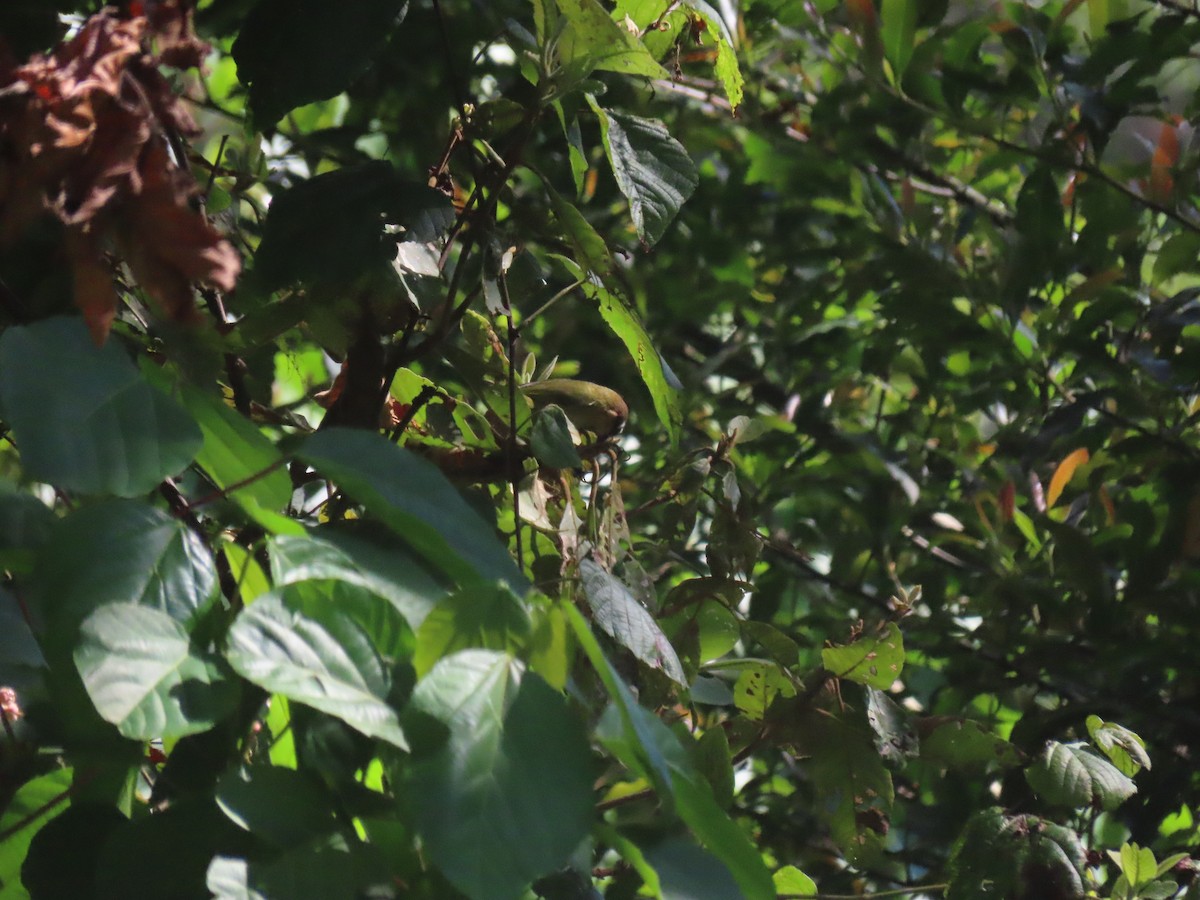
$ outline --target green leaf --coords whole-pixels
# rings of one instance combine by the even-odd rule
[[[557,469],[578,469],[583,465],[572,439],[570,423],[562,408],[553,403],[539,410],[535,414],[530,437],[530,447],[535,457],[541,465]]]
[[[978,722],[955,718],[947,719],[940,718],[921,721],[918,726],[921,731],[920,750],[921,758],[947,767],[958,768],[987,765],[994,762],[1002,766],[1012,766],[1018,762],[1018,754],[1014,746],[988,730]]]
[[[919,740],[908,713],[883,692],[874,688],[866,687],[866,708],[867,720],[874,733],[875,745],[882,759],[893,766],[902,765],[906,759],[914,757],[919,753]]]
[[[902,637],[896,623],[889,622],[881,634],[874,637],[863,637],[851,644],[837,647],[827,647],[822,650],[822,662],[824,667],[835,676],[882,690],[888,689],[899,676],[904,664],[904,651]]]
[[[1026,771],[1027,782],[1048,803],[1077,808],[1095,805],[1108,810],[1114,809],[1136,792],[1135,784],[1112,764],[1081,742],[1066,744],[1050,741],[1037,762]]]
[[[137,740],[172,739],[207,730],[233,709],[237,696],[236,686],[227,680],[218,660],[192,647],[185,627],[162,610],[130,603],[116,603],[99,607],[82,624],[74,658],[84,685],[98,712],[126,737]]]
[[[189,632],[217,599],[217,580],[214,560],[203,540],[178,520],[148,505],[128,500],[109,500],[79,509],[60,522],[38,556],[35,567],[37,598],[51,627],[52,640],[59,646],[73,643],[77,627],[92,611],[111,603],[132,603],[163,612]]]
[[[597,730],[597,738],[630,769],[653,784],[660,800],[666,807],[674,809],[706,847],[725,864],[748,900],[768,900],[775,896],[770,877],[758,852],[742,830],[732,822],[718,804],[708,783],[694,768],[686,751],[673,732],[649,711],[639,705],[604,655],[582,614],[572,606],[566,606],[566,612],[578,640],[605,687],[611,701]]]
[[[661,121],[602,109],[590,96],[589,101],[600,120],[602,141],[619,189],[629,202],[631,216],[639,237],[645,245],[652,246],[662,237],[670,223],[698,185],[698,176],[694,163],[684,147],[673,139]]]
[[[316,433],[304,443],[298,457],[339,484],[345,492],[364,505],[443,572],[460,584],[481,580],[503,579],[519,594],[525,593],[528,583],[493,530],[466,502],[435,465],[371,432],[334,428]]]
[[[493,585],[479,585],[465,588],[444,598],[423,621],[417,633],[417,646],[412,660],[418,676],[424,676],[438,660],[459,650],[477,648],[509,652],[515,655],[524,649],[531,635],[530,616],[520,601],[504,584]]]
[[[881,20],[881,32],[885,55],[891,65],[897,81],[901,78],[913,54],[915,33],[918,19],[919,7],[917,0],[883,0],[880,14]]]
[[[594,70],[608,71],[651,78],[667,78],[668,74],[649,52],[639,38],[615,23],[598,0],[557,0],[557,6],[562,16],[563,26],[556,42],[558,61],[567,71],[564,88],[587,77]]]
[[[537,673],[553,687],[561,691],[567,687],[574,658],[574,648],[570,638],[567,621],[560,602],[547,607],[542,607],[537,616],[534,631],[529,640],[528,662],[531,670]]]
[[[319,174],[277,195],[272,201],[255,258],[254,276],[262,290],[275,290],[298,282],[331,286],[344,290],[367,273],[389,273],[399,239],[432,240],[440,236],[455,218],[451,200],[433,188],[403,178],[395,167],[385,161],[372,161]],[[388,233],[387,224],[407,229],[403,235]]]
[[[807,875],[794,866],[788,865],[774,872],[773,879],[778,894],[800,894],[809,895],[817,893],[817,887],[814,881]]]
[[[588,298],[597,301],[601,316],[612,331],[624,344],[651,396],[657,417],[674,441],[682,423],[682,412],[676,392],[668,382],[662,360],[638,316],[616,295],[598,283],[584,280],[584,273],[574,262],[561,258],[573,277],[584,281],[582,289]]]
[[[550,201],[551,209],[561,231],[566,238],[575,254],[575,260],[582,268],[595,273],[602,278],[609,276],[613,270],[613,262],[611,253],[604,240],[578,208],[562,197],[547,180],[543,179]]]
[[[691,748],[693,761],[699,773],[708,781],[718,805],[725,809],[731,806],[734,798],[735,784],[730,746],[724,727],[714,726],[707,729],[694,744]]]
[[[796,690],[787,671],[782,666],[772,661],[758,660],[738,660],[740,671],[733,690],[735,704],[751,721],[762,721],[776,699],[796,696]]]
[[[591,752],[583,724],[568,707],[564,698],[507,655],[487,650],[466,650],[444,658],[417,684],[405,716],[406,728],[418,735],[436,723],[445,735],[443,744],[427,756],[418,755],[410,767],[408,786],[418,829],[429,857],[455,886],[475,900],[502,900],[519,897],[527,884],[563,864],[588,831],[594,818]]]
[[[675,838],[648,848],[645,853],[646,859],[655,870],[659,879],[663,897],[672,900],[676,898],[702,898],[706,900],[742,900],[745,896],[727,868],[711,853],[687,840]]]
[[[7,835],[0,843],[0,896],[7,900],[24,900],[28,895],[21,887],[21,867],[34,836],[52,819],[60,815],[69,808],[74,774],[72,768],[62,768],[30,779],[16,790],[0,815],[0,833]]]
[[[642,849],[612,827],[605,824],[599,824],[595,829],[596,836],[614,849],[621,858],[642,878],[643,884],[639,892],[659,900],[665,900],[657,873],[651,865]]]
[[[132,497],[150,491],[164,479],[186,468],[200,449],[204,438],[196,424],[178,403],[151,387],[114,339],[97,349],[80,318],[49,318],[27,326],[9,327],[0,338],[0,401],[21,452],[21,464],[29,477],[74,491]]]
[[[32,567],[35,552],[47,539],[57,519],[44,503],[32,495],[12,490],[6,482],[0,480],[0,567],[14,574],[25,575]]]
[[[883,847],[883,837],[888,829],[894,794],[891,776],[868,734],[857,724],[843,717],[810,711],[802,714],[794,726],[798,735],[797,746],[800,752],[810,757],[806,764],[816,788],[822,813],[827,818],[832,836],[852,863],[865,864],[878,859]]]
[[[407,10],[406,0],[363,0],[332,11],[318,0],[259,0],[243,23],[232,50],[240,81],[250,86],[250,101],[257,127],[266,129],[291,109],[315,101],[331,98],[349,87],[356,77],[367,69]]]
[[[216,788],[216,802],[227,817],[240,827],[278,847],[290,848],[329,832],[335,828],[334,801],[325,787],[312,773],[265,765],[253,765],[232,769],[222,776]]]
[[[284,465],[285,459],[255,425],[217,398],[188,385],[180,385],[179,398],[200,427],[204,443],[195,461],[217,487],[259,524],[273,532],[303,533],[300,524],[279,514],[290,503],[293,487]]]
[[[1156,878],[1158,873],[1158,864],[1152,851],[1148,848],[1144,848],[1135,843],[1125,843],[1119,851],[1120,869],[1130,885],[1135,891]]]
[[[1087,729],[1094,743],[1109,758],[1122,774],[1132,777],[1143,768],[1149,770],[1152,765],[1143,739],[1132,731],[1118,724],[1104,722],[1099,716],[1091,715],[1086,720]]]
[[[312,529],[303,536],[281,536],[270,539],[267,545],[271,561],[272,580],[279,587],[310,580],[331,580],[352,584],[387,600],[404,618],[415,631],[430,611],[447,592],[406,549],[387,533],[368,527],[368,522],[325,525]]]
[[[292,900],[356,900],[363,897],[395,897],[388,864],[379,849],[371,845],[348,840],[343,834],[333,834],[316,838],[267,861],[218,855],[212,858],[206,873],[206,885],[211,895],[219,900],[268,900],[272,898],[288,898]]]
[[[390,676],[370,638],[348,614],[333,607],[302,612],[291,609],[277,590],[261,597],[239,614],[229,632],[226,656],[237,673],[268,691],[282,695],[336,717],[366,735],[383,739],[403,749],[408,747],[396,713],[386,702],[391,686]]]
[[[948,865],[950,877],[945,896],[949,900],[994,900],[999,897],[1045,895],[1059,897],[1083,897],[1084,876],[1086,855],[1078,837],[1070,830],[1032,816],[1006,817],[1000,809],[992,808],[976,813],[968,823],[953,850]]]
[[[744,93],[744,79],[740,69],[729,30],[718,12],[704,0],[684,0],[685,5],[689,8],[706,23],[706,35],[714,37],[717,43],[717,49],[714,71],[729,101],[733,113],[741,104]]]
[[[595,623],[621,645],[625,647],[646,665],[660,670],[671,679],[686,688],[687,680],[678,656],[664,633],[650,614],[633,596],[621,581],[591,560],[585,558],[579,566],[585,596]]]

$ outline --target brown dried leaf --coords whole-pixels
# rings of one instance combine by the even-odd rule
[[[139,168],[141,190],[118,212],[115,231],[118,248],[138,281],[173,319],[188,320],[194,317],[192,282],[201,282],[229,291],[234,287],[240,268],[240,260],[232,246],[186,203],[192,186],[190,176],[171,166],[165,146],[152,142],[145,148]]]
[[[186,0],[159,0],[144,15],[141,3],[130,4],[133,17],[121,18],[109,8],[89,18],[76,36],[47,55],[37,54],[24,65],[0,70],[0,242],[9,242],[46,210],[68,226],[68,253],[76,283],[75,298],[98,342],[105,339],[119,301],[100,249],[111,240],[123,254],[136,278],[168,315],[180,321],[196,318],[191,285],[195,280],[230,291],[241,268],[237,253],[188,202],[196,187],[189,173],[176,167],[166,149],[168,137],[196,133],[196,123],[157,67],[162,63],[186,67],[200,65],[208,48],[193,31],[191,3]]]

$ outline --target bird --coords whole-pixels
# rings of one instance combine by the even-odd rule
[[[558,405],[580,433],[590,432],[601,442],[618,434],[624,426],[629,414],[628,405],[622,396],[614,390],[595,383],[570,378],[553,378],[519,386],[522,393],[529,398],[536,411],[551,405]]]

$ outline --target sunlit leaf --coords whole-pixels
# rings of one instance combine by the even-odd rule
[[[1055,504],[1078,468],[1088,462],[1090,457],[1089,451],[1085,448],[1078,448],[1063,458],[1057,467],[1050,481],[1046,494],[1046,508],[1052,508]]]
[[[237,672],[251,682],[336,717],[369,736],[379,737],[401,748],[408,748],[396,711],[386,702],[391,687],[390,676],[366,632],[346,614],[330,607],[316,617],[290,609],[278,593],[262,596],[240,614],[229,631],[226,657]]]
[[[214,656],[192,647],[185,627],[164,611],[132,603],[117,603],[98,607],[82,624],[74,658],[85,687],[102,718],[116,725],[122,734],[133,739],[176,738],[210,729],[221,717],[232,711],[238,692]]]
[[[902,637],[896,623],[889,623],[878,637],[865,636],[848,645],[823,648],[822,659],[824,667],[836,676],[886,691],[900,675],[905,659]]]

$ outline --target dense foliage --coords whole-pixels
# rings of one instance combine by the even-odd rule
[[[882,893],[970,900],[1197,897],[1200,600],[1200,242],[1198,114],[1200,15],[1188,0],[878,0],[356,0],[133,0],[118,9],[80,0],[5,0],[0,22],[0,898],[762,898]]]

